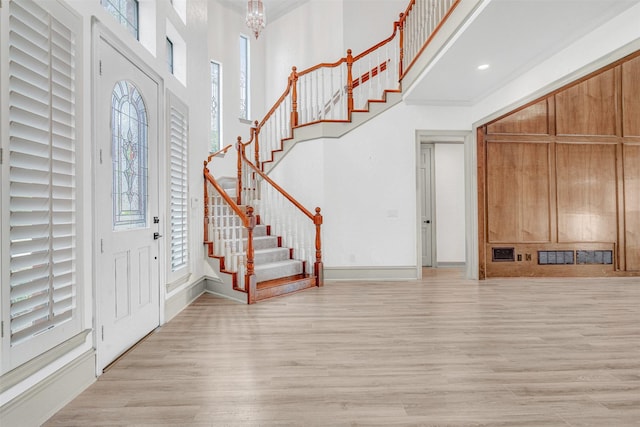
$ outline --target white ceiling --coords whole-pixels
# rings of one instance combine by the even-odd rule
[[[273,21],[282,16],[292,9],[310,0],[263,0],[265,10],[265,14],[267,18],[267,26],[271,20]],[[222,0],[222,3],[227,5],[241,13],[246,13],[247,0]]]
[[[429,65],[419,81],[411,89],[405,99],[408,103],[471,105],[491,92],[517,77],[534,65],[556,53],[608,20],[622,13],[640,0],[493,0],[484,4],[466,29],[448,48],[437,61]],[[485,71],[478,71],[477,66],[486,63],[491,67]]]

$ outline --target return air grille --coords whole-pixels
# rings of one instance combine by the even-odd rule
[[[611,250],[576,250],[577,260],[577,264],[603,264],[605,265],[612,264],[612,256],[613,254]]]
[[[513,247],[497,247],[492,249],[492,262],[511,262],[515,261],[515,252]]]
[[[560,250],[556,251],[538,251],[538,265],[561,265],[574,264],[574,251],[568,250]]]

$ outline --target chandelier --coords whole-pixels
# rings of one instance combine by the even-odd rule
[[[257,39],[261,30],[265,27],[266,17],[265,18],[264,5],[262,0],[249,0],[247,6],[246,23],[248,27],[252,30],[256,38]]]

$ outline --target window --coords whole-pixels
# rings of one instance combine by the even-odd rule
[[[4,358],[3,370],[11,369],[48,350],[79,332],[81,319],[77,312],[77,258],[76,137],[76,26],[69,15],[62,15],[60,21],[30,0],[13,0],[9,5],[8,76],[1,81],[8,86],[8,107],[2,106],[7,113],[2,125],[7,126],[8,144],[6,183],[2,182],[3,202],[7,201],[8,211],[2,211],[3,222],[8,219],[8,239],[2,238],[2,251],[8,255],[8,270],[2,273],[3,300],[3,321],[8,323],[9,335],[3,340]]]
[[[246,36],[242,35],[240,37],[240,91],[240,119],[249,120],[250,115],[249,92],[250,88],[249,83],[250,78],[249,71],[249,40]]]
[[[137,0],[101,0],[102,6],[121,24],[126,27],[129,32],[139,41],[139,5]]]
[[[111,119],[112,133],[113,171],[113,230],[147,227],[148,152],[147,148],[148,126],[146,109],[141,94],[131,82],[121,81],[115,84],[112,95],[112,112]]]
[[[210,140],[210,147],[209,149],[210,153],[214,153],[221,149],[221,104],[221,64],[211,60],[211,117]]]
[[[169,71],[172,75],[174,72],[174,57],[173,44],[171,40],[167,37],[166,40],[166,52],[168,68]]]
[[[188,263],[189,243],[188,234],[189,230],[188,223],[188,141],[187,116],[187,108],[171,95],[169,111],[169,128],[170,150],[169,160],[170,178],[170,259],[171,273],[188,271]],[[174,277],[169,276],[170,281],[175,280],[180,277]]]

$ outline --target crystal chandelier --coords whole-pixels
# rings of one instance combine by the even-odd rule
[[[266,17],[265,18],[264,5],[262,0],[249,0],[247,6],[246,24],[253,32],[256,38],[257,39],[261,30],[265,27]]]

